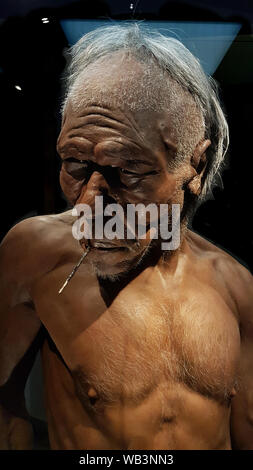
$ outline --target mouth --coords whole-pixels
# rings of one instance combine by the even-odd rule
[[[101,251],[111,251],[109,252],[116,251],[126,251],[129,249],[126,247],[121,246],[117,246],[106,244],[100,243],[94,242],[96,243],[91,244],[91,247]]]
[[[131,251],[134,249],[130,246],[124,246],[106,242],[104,241],[99,241],[88,239],[87,241],[90,248],[94,250],[94,249],[99,251],[102,252],[117,252],[119,251],[124,252]]]

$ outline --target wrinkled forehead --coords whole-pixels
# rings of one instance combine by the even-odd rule
[[[127,148],[131,149],[131,153],[135,155],[143,153],[151,160],[163,158],[175,157],[177,149],[177,139],[173,122],[169,117],[167,111],[154,112],[154,110],[140,109],[136,111],[130,110],[127,106],[122,107],[117,103],[113,104],[102,98],[98,105],[98,100],[87,99],[78,109],[74,109],[71,100],[67,105],[60,135],[58,141],[61,145],[67,140],[75,136],[80,136],[82,140],[87,139],[93,144],[105,142],[108,147],[113,143],[114,153],[121,153],[120,149],[125,152]],[[117,152],[115,146],[117,143]]]
[[[174,139],[174,127],[166,101],[164,88],[165,80],[164,75],[157,66],[149,67],[139,61],[131,55],[121,52],[117,52],[102,58],[91,64],[81,72],[70,90],[64,113],[63,122],[65,128],[79,125],[80,117],[90,112],[98,111],[124,124],[123,134],[132,134],[133,130],[150,145],[163,148],[161,133],[167,132],[166,138]]]
[[[197,126],[203,127],[202,118],[190,93],[182,89],[181,85],[171,78],[155,64],[151,66],[139,61],[131,55],[118,52],[101,58],[88,66],[80,72],[69,91],[64,113],[63,126],[66,130],[66,120],[68,129],[82,125],[82,117],[94,111],[91,107],[96,107],[96,115],[98,108],[101,115],[109,113],[111,118],[121,123],[124,136],[129,134],[130,138],[136,140],[133,136],[134,131],[142,137],[150,147],[160,148],[169,147],[175,151],[176,146],[183,147],[186,133],[192,140],[193,128]],[[197,124],[201,120],[201,125]]]
[[[84,104],[96,103],[98,105],[102,103],[133,111],[159,111],[165,107],[164,77],[165,73],[156,66],[142,63],[131,55],[119,51],[99,59],[95,62],[87,66],[77,77],[69,92],[69,100],[71,101],[73,109],[77,110]]]
[[[155,113],[151,111],[139,111],[134,113],[127,110],[123,110],[119,108],[115,108],[111,105],[105,106],[103,100],[99,106],[92,104],[85,103],[78,111],[73,110],[71,102],[66,108],[65,116],[60,134],[58,140],[58,149],[62,148],[68,143],[71,147],[75,146],[77,138],[79,146],[82,141],[82,147],[86,143],[86,154],[94,152],[94,146],[98,145],[101,151],[103,146],[105,152],[119,157],[123,155],[128,158],[145,158],[152,162],[153,160],[168,158],[170,153],[174,154],[176,151],[176,143],[173,137],[173,131],[166,115]]]

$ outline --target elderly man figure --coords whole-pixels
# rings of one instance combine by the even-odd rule
[[[180,207],[180,245],[172,250],[163,250],[161,236],[151,237],[151,221],[147,218],[145,228],[146,236],[111,240],[104,236],[76,239],[71,228],[80,215],[74,217],[71,209],[61,214],[35,217],[20,222],[9,231],[1,245],[0,387],[0,443],[2,449],[32,449],[32,431],[24,399],[24,386],[37,352],[41,349],[45,390],[45,400],[51,449],[253,449],[253,291],[251,274],[232,257],[188,228],[195,206],[209,193],[213,179],[221,167],[228,143],[228,130],[213,80],[205,75],[199,63],[179,41],[146,30],[137,24],[100,28],[83,37],[73,48],[63,109],[62,127],[57,146],[62,162],[60,177],[62,189],[71,205],[84,204],[90,207],[95,221],[95,196],[103,196],[103,204],[118,203],[126,213],[128,204],[167,204],[170,214],[174,203]],[[90,252],[60,296],[59,289],[88,246]]]

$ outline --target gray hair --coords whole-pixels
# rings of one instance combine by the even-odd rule
[[[224,159],[229,143],[229,135],[227,122],[219,101],[218,92],[218,85],[212,77],[205,74],[198,59],[179,41],[172,37],[167,37],[156,31],[151,30],[142,24],[129,22],[119,25],[114,25],[98,28],[83,36],[68,52],[70,60],[65,78],[66,90],[62,110],[63,114],[68,100],[74,96],[75,86],[81,74],[90,65],[117,51],[129,52],[142,63],[149,65],[155,63],[162,73],[169,77],[173,82],[180,86],[184,96],[188,95],[200,112],[202,125],[195,126],[186,112],[183,130],[180,120],[176,119],[177,126],[181,128],[181,134],[185,133],[185,126],[189,126],[186,135],[188,142],[182,146],[189,148],[198,143],[201,136],[211,140],[211,144],[206,151],[207,159],[207,165],[203,187],[199,200],[203,200],[206,196],[211,195],[212,184],[217,183],[224,165]],[[188,143],[194,133],[195,139]],[[163,93],[166,93],[164,86]]]

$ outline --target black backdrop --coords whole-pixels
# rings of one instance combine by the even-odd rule
[[[8,1],[2,3],[5,7],[5,16],[0,27],[0,78],[1,112],[1,193],[2,211],[0,235],[1,239],[13,224],[25,217],[34,215],[61,212],[66,208],[66,202],[62,196],[58,180],[60,161],[55,149],[56,141],[60,126],[59,107],[61,96],[61,81],[60,77],[65,65],[63,53],[68,44],[59,22],[63,18],[116,18],[109,5],[101,1],[83,1],[76,2],[59,2],[64,5],[57,8],[47,0],[48,7],[30,11],[26,3],[26,13],[15,16],[15,2],[11,2],[12,9],[8,8]],[[131,2],[135,8],[130,9],[130,2],[117,2],[117,18],[128,19],[133,17],[137,19],[153,19],[195,21],[238,21],[242,23],[242,28],[214,75],[221,87],[221,95],[226,111],[230,128],[231,142],[229,156],[229,165],[223,174],[223,189],[217,187],[214,193],[215,198],[204,203],[198,210],[193,221],[193,229],[228,251],[252,269],[253,265],[252,249],[253,241],[251,226],[252,185],[253,163],[251,152],[252,120],[251,116],[253,71],[252,70],[253,44],[249,14],[237,6],[235,16],[232,11],[223,8],[207,9],[204,1],[201,8],[193,5],[194,2]],[[42,23],[43,16],[49,18],[49,23]]]

